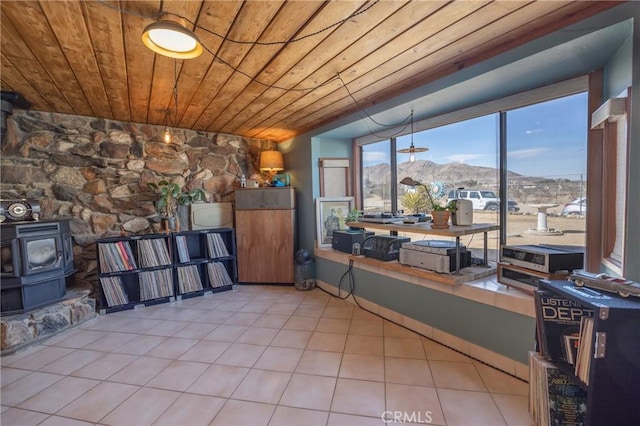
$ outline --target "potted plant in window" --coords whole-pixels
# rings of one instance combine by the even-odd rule
[[[434,229],[444,229],[449,228],[448,222],[451,214],[450,210],[451,206],[448,204],[444,205],[440,203],[438,199],[442,197],[445,192],[443,183],[435,182],[428,186],[408,177],[400,181],[401,184],[414,187],[422,187],[427,198],[426,208],[430,213],[432,217],[432,223],[431,227]]]
[[[345,216],[345,223],[353,222],[357,222],[359,218],[363,216],[363,210],[353,209]],[[356,227],[349,227],[350,229],[355,230],[359,230],[362,228]]]
[[[449,228],[449,221],[451,213],[451,203],[443,205],[437,200],[444,195],[444,185],[438,182],[434,182],[429,187],[425,186],[425,192],[429,200],[429,206],[431,211],[432,221],[431,227],[434,229],[444,229]]]

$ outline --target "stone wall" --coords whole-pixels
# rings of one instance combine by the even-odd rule
[[[90,290],[82,290],[80,291],[69,291],[63,300],[57,303],[25,313],[0,318],[0,347],[2,355],[9,354],[20,348],[57,334],[79,325],[96,317],[96,311],[95,300],[88,297]]]
[[[94,290],[97,282],[96,239],[126,233],[131,235],[163,232],[155,205],[158,195],[146,187],[149,182],[157,183],[162,179],[178,183],[185,190],[200,188],[206,192],[209,201],[231,201],[243,174],[248,178],[260,178],[258,168],[259,154],[263,150],[276,148],[273,142],[236,136],[179,129],[172,129],[173,140],[171,144],[162,143],[163,127],[69,115],[19,110],[15,110],[7,121],[7,131],[1,147],[0,172],[0,199],[26,198],[40,200],[42,218],[71,217],[71,227],[74,238],[74,262],[77,269],[74,286]]]

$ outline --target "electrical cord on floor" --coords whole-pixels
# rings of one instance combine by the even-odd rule
[[[366,311],[380,318],[391,322],[404,328],[404,326],[386,318],[366,308],[359,303],[354,293],[355,289],[355,280],[353,276],[353,259],[349,260],[348,268],[342,275],[338,283],[338,295],[332,293],[318,286],[316,287],[333,297],[343,300],[345,300],[352,296],[354,301],[357,306]],[[349,290],[345,296],[340,296],[342,289],[342,283],[346,276],[348,279]]]
[[[353,259],[349,260],[348,268],[342,275],[338,283],[338,296],[326,290],[319,286],[315,287],[335,298],[345,300],[352,296],[356,305],[365,311],[370,313],[384,320],[392,323],[403,328],[441,345],[447,348],[474,360],[482,364],[495,369],[524,382],[526,381],[506,371],[497,369],[497,368],[483,361],[464,353],[457,349],[437,341],[429,337],[423,335],[405,326],[383,316],[366,308],[359,303],[355,295],[355,280],[353,276]],[[342,284],[345,277],[348,277],[349,291],[346,296],[340,296]]]
[[[348,269],[342,275],[338,283],[338,295],[335,295],[326,290],[319,287],[318,288],[328,294],[339,299],[344,300],[348,299],[353,294],[354,286],[354,282],[352,270],[353,266],[353,261],[354,260],[350,259]],[[345,277],[348,277],[349,289],[349,293],[345,296],[340,296],[342,289],[342,283]],[[355,295],[354,298],[355,301]]]

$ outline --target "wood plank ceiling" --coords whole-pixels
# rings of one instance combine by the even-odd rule
[[[1,90],[18,92],[37,110],[161,125],[167,119],[170,126],[260,138],[280,142],[488,58],[619,4],[619,2],[549,1],[312,1],[158,1],[150,0],[110,1],[1,1]],[[176,60],[154,54],[141,43],[141,33],[163,11],[186,18],[206,49],[198,59]],[[172,97],[176,74],[178,109]]]

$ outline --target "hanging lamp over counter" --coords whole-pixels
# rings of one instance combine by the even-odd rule
[[[411,112],[411,143],[409,148],[404,148],[397,151],[399,153],[406,153],[410,154],[409,161],[414,163],[416,158],[414,153],[420,152],[424,152],[428,151],[428,148],[422,147],[415,147],[413,139],[414,132],[413,110]]]

